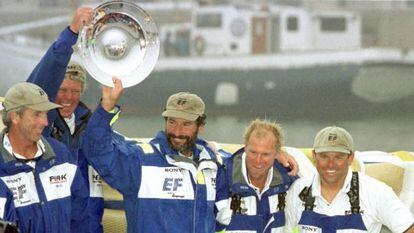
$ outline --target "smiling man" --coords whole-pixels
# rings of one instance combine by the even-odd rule
[[[282,129],[278,123],[258,119],[253,121],[246,129],[244,137],[245,147],[235,153],[232,157],[225,161],[225,171],[221,173],[217,180],[217,186],[221,188],[218,192],[216,207],[220,213],[226,213],[226,209],[231,209],[233,213],[230,223],[228,224],[229,219],[225,218],[224,214],[219,214],[217,220],[217,230],[225,230],[227,232],[273,232],[271,233],[283,232],[283,227],[285,224],[285,216],[284,212],[286,192],[296,178],[288,175],[288,170],[281,165],[276,159],[282,155],[283,137]]]
[[[81,102],[80,99],[81,96],[84,92],[86,88],[86,73],[82,66],[78,63],[74,61],[70,61],[67,67],[64,79],[57,93],[56,98],[56,103],[61,105],[63,108],[58,109],[61,116],[65,119],[69,119],[73,117],[76,109]]]
[[[345,129],[334,126],[321,129],[315,137],[313,155],[318,173],[312,177],[304,177],[296,181],[288,192],[286,232],[292,232],[294,228],[298,227],[299,232],[368,232],[373,233],[380,232],[382,224],[386,226],[393,232],[414,232],[414,219],[409,210],[401,202],[389,186],[359,172],[352,172],[350,166],[354,158],[354,146],[352,137]]]
[[[216,196],[216,175],[220,169],[220,161],[205,141],[199,138],[199,134],[203,131],[206,123],[205,104],[199,96],[186,92],[182,92],[171,95],[162,114],[165,120],[164,130],[158,132],[156,136],[148,143],[136,143],[113,132],[110,123],[119,110],[115,105],[123,90],[120,80],[114,79],[115,88],[104,87],[102,101],[93,114],[86,128],[83,147],[86,157],[106,182],[123,194],[129,233],[146,232],[155,232],[212,233],[215,229],[214,203]]]
[[[21,232],[68,232],[89,232],[88,225],[89,220],[86,210],[88,198],[86,183],[76,163],[77,159],[73,157],[65,145],[51,138],[42,136],[43,129],[48,125],[47,112],[60,106],[48,100],[48,96],[43,89],[32,83],[23,82],[13,85],[6,94],[3,102],[2,119],[5,127],[0,134],[0,179],[7,187],[7,191],[1,186],[0,196],[5,191],[9,192],[9,197],[0,197],[0,213],[5,220],[17,222]],[[9,202],[13,202],[16,219],[9,219],[12,215],[8,212],[10,209]]]

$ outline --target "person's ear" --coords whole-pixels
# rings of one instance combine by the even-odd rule
[[[198,132],[199,134],[203,134],[205,131],[205,125],[201,125],[199,126],[198,127]]]
[[[18,123],[20,119],[20,115],[18,114],[16,113],[18,112],[10,112],[9,115],[10,113],[9,117],[10,115],[10,119],[13,124],[17,124]]]

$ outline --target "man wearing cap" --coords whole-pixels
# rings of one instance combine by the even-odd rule
[[[13,203],[16,210],[16,220],[22,232],[88,232],[87,224],[89,220],[85,211],[87,206],[88,196],[86,183],[76,163],[76,157],[73,157],[65,145],[53,139],[42,136],[43,129],[47,126],[47,111],[61,106],[49,101],[46,93],[38,86],[31,83],[24,82],[15,84],[7,92],[3,103],[2,118],[5,127],[0,135],[0,180],[6,184],[9,192],[13,195]],[[0,205],[4,205],[5,201],[0,198]]]
[[[401,202],[391,188],[385,184],[359,172],[351,172],[350,166],[354,157],[354,149],[352,136],[344,129],[334,126],[321,129],[315,137],[313,155],[318,173],[313,177],[304,177],[296,181],[288,192],[286,232],[292,232],[295,226],[299,232],[380,232],[381,226],[385,225],[393,232],[414,232],[414,219],[409,210]]]
[[[233,215],[230,223],[227,227],[222,225],[223,218],[228,217],[220,215],[217,219],[219,224],[216,230],[226,229],[226,232],[245,232],[270,233],[283,232],[283,227],[285,224],[285,198],[287,190],[296,178],[288,175],[288,170],[279,163],[276,159],[282,151],[283,141],[283,134],[281,126],[277,123],[266,120],[255,119],[246,129],[244,137],[245,147],[236,152],[232,157],[224,162],[226,169],[222,174],[225,178],[218,177],[217,182],[217,186],[222,187],[220,182],[224,181],[224,190],[218,193],[216,206],[219,211],[225,214],[227,210],[232,209]]]
[[[129,233],[148,232],[177,232],[184,233],[188,232],[211,233],[215,230],[214,204],[216,193],[216,175],[220,168],[221,159],[216,156],[204,140],[198,138],[198,133],[203,131],[206,119],[204,102],[199,96],[186,92],[175,93],[168,99],[165,111],[161,114],[165,119],[165,129],[161,131],[148,143],[136,143],[121,136],[113,134],[110,124],[111,119],[117,114],[118,109],[115,105],[122,91],[121,81],[116,79],[114,88],[104,87],[102,103],[97,107],[86,128],[84,146],[85,154],[90,162],[106,182],[123,194]]]
[[[51,100],[62,106],[61,108],[49,111],[48,117],[49,125],[45,129],[43,135],[52,137],[67,145],[75,157],[78,157],[78,164],[84,177],[88,180],[88,186],[90,197],[88,208],[90,216],[90,232],[95,233],[104,232],[101,223],[103,214],[104,204],[101,178],[97,173],[88,163],[80,147],[82,140],[83,132],[92,113],[89,109],[80,99],[86,88],[86,72],[78,62],[74,61],[69,61],[73,52],[72,46],[76,43],[80,29],[84,24],[88,24],[92,20],[93,9],[86,7],[80,7],[73,16],[72,22],[60,35],[48,50],[40,62],[35,68],[27,80],[42,87],[49,96]]]

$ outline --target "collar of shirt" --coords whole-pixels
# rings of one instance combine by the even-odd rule
[[[312,194],[313,196],[323,198],[321,192],[321,183],[320,179],[321,179],[318,172],[317,171],[313,178],[312,183]],[[346,194],[350,190],[352,175],[352,169],[349,167],[347,175],[343,186],[339,192],[340,194],[341,192]]]
[[[246,157],[246,153],[244,152],[242,156],[242,173],[244,177],[246,182],[250,187],[254,189],[260,200],[260,198],[263,193],[268,190],[272,180],[273,174],[273,167],[270,168],[268,173],[266,183],[261,193],[260,190],[260,189],[252,184],[247,174]]]
[[[186,157],[193,160],[193,155],[189,156],[187,156],[183,154],[180,152],[178,152],[178,155],[185,157]]]
[[[75,130],[75,115],[73,112],[72,115],[68,118],[64,118],[65,121],[67,125],[70,130],[71,134],[73,135],[73,134]]]
[[[8,134],[5,134],[3,141],[3,145],[6,150],[11,154],[15,156],[17,159],[26,160],[28,159],[22,155],[19,154],[14,152],[13,151],[10,141],[8,137]],[[34,154],[34,158],[40,157],[46,149],[44,144],[41,139],[37,143],[37,151],[35,155]]]

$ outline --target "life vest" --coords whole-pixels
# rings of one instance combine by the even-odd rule
[[[342,232],[367,232],[367,229],[363,221],[360,209],[359,192],[359,186],[358,173],[354,171],[352,175],[350,191],[347,193],[351,207],[350,214],[348,215],[342,215],[330,216],[322,214],[317,213],[313,211],[315,201],[315,197],[312,196],[312,186],[306,187],[303,189],[299,195],[299,198],[304,202],[305,209],[302,213],[298,226],[298,231],[303,233],[310,232],[314,233],[317,232],[330,233],[339,231]]]
[[[260,198],[257,195],[253,188],[249,186],[244,177],[242,168],[244,148],[243,148],[235,153],[230,159],[226,161],[227,169],[227,179],[230,185],[229,190],[230,190],[229,197],[231,200],[230,207],[233,211],[232,219],[230,223],[226,228],[226,232],[233,233],[249,233],[253,232],[258,233],[270,233],[283,232],[283,227],[285,224],[286,191],[297,177],[290,177],[287,170],[276,161],[271,169],[273,169],[273,176],[267,191],[263,192]]]

